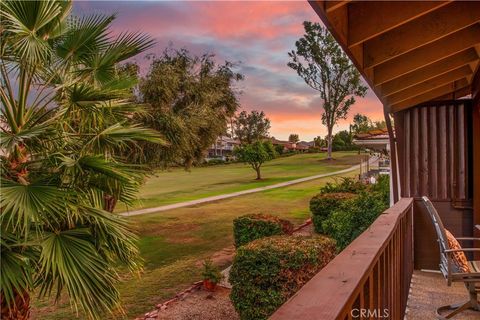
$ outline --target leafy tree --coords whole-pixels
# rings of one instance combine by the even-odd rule
[[[188,168],[193,162],[202,159],[205,152],[216,140],[221,135],[227,133],[227,126],[237,110],[239,105],[234,83],[243,79],[243,75],[234,71],[235,65],[229,62],[222,65],[216,63],[212,54],[206,54],[196,57],[186,50],[176,50],[168,48],[161,57],[153,57],[148,74],[142,79],[139,87],[141,95],[141,101],[149,105],[148,113],[143,115],[138,119],[147,127],[155,129],[163,133],[170,143],[167,147],[146,143],[136,157],[136,161],[151,163],[164,166],[174,162],[180,162]]]
[[[374,121],[373,124],[374,129],[385,130],[386,130],[387,126],[385,120],[381,120],[383,121]]]
[[[290,134],[288,140],[291,143],[296,143],[300,141],[299,139],[299,135],[297,134]]]
[[[319,136],[318,136],[316,137],[315,137],[313,141],[314,141],[314,146],[320,148],[324,147],[325,145],[326,147],[326,141]]]
[[[288,53],[292,61],[288,63],[288,66],[295,70],[299,76],[303,78],[307,85],[319,92],[323,103],[322,123],[327,127],[328,159],[331,159],[332,146],[333,128],[339,119],[345,119],[350,108],[355,102],[355,96],[365,96],[367,89],[362,83],[360,75],[328,30],[317,23],[304,21],[305,34],[295,44],[297,49]]]
[[[263,111],[259,112],[254,110],[248,114],[246,111],[242,111],[234,120],[235,132],[236,137],[240,140],[241,143],[252,144],[253,142],[261,140],[268,137],[270,126],[270,121],[265,115]]]
[[[386,124],[385,121],[376,121],[374,122],[365,115],[364,115],[358,113],[354,115],[353,122],[353,123],[350,127],[354,134],[363,133],[373,130],[378,129],[382,130],[386,128]]]
[[[2,196],[0,200],[1,216],[1,281],[0,294],[2,319],[28,319],[30,311],[30,296],[35,289],[41,297],[54,295],[58,299],[65,290],[74,308],[82,308],[88,318],[100,319],[103,312],[112,312],[120,308],[119,292],[116,287],[120,280],[117,271],[123,265],[136,272],[141,268],[135,236],[124,217],[111,213],[117,200],[129,204],[136,198],[136,193],[147,172],[144,168],[126,162],[124,155],[140,141],[164,143],[157,132],[143,128],[133,120],[135,114],[143,112],[141,107],[128,101],[137,78],[120,72],[117,64],[149,48],[154,43],[143,34],[127,33],[112,37],[108,29],[115,16],[96,15],[78,18],[70,16],[72,3],[68,1],[1,1],[0,6],[0,68],[1,76],[0,97],[1,101],[0,166]]]
[[[274,146],[276,153],[276,154],[281,155],[284,153],[284,146],[279,144],[275,145]]]
[[[372,127],[372,123],[370,119],[365,115],[363,115],[359,113],[358,113],[354,115],[353,119],[353,123],[351,126],[351,130],[356,134],[369,131]]]
[[[340,131],[335,134],[335,137],[338,137],[339,140],[343,141],[344,145],[350,146],[351,145],[352,145],[353,140],[353,136],[350,132],[346,130],[341,130],[343,131]]]
[[[249,144],[245,144],[241,145],[234,150],[234,154],[238,160],[251,165],[252,169],[255,170],[257,175],[256,180],[261,180],[261,166],[267,161],[274,159],[276,155],[275,149],[273,145],[270,141],[259,141],[259,140]]]

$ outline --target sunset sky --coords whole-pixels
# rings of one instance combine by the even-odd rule
[[[126,31],[140,31],[148,34],[156,39],[156,46],[148,52],[160,54],[170,43],[175,48],[185,48],[196,54],[214,53],[219,62],[227,60],[239,63],[239,71],[245,75],[245,80],[239,83],[241,108],[245,110],[263,110],[272,122],[271,135],[279,139],[286,139],[290,133],[298,133],[301,140],[309,140],[318,135],[325,136],[327,130],[321,123],[321,100],[317,92],[307,86],[287,64],[289,60],[287,53],[293,49],[295,41],[303,34],[302,22],[306,20],[320,22],[307,0],[286,2],[272,1],[267,2],[255,1],[228,2],[210,1],[172,1],[98,2],[82,1],[74,2],[74,13],[78,15],[97,13],[117,13],[117,18],[113,25],[115,33]],[[358,112],[365,114],[374,120],[382,120],[383,116],[381,104],[370,90],[365,98],[360,98],[352,108],[348,119],[338,124],[334,131],[346,129],[354,114]],[[135,59],[145,70],[148,66],[143,54]]]

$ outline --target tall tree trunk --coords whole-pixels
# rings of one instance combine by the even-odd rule
[[[106,194],[104,196],[104,210],[105,210],[109,212],[113,212],[115,208],[117,201],[117,199],[113,196]]]
[[[30,296],[28,292],[24,290],[23,294],[20,294],[16,291],[14,291],[15,297],[11,304],[9,309],[3,295],[0,294],[1,306],[1,313],[0,318],[3,320],[25,320],[29,319],[30,315]]]
[[[327,147],[328,150],[327,159],[330,160],[332,159],[332,129],[334,128],[328,128],[327,143],[328,144]]]
[[[261,174],[260,167],[256,167],[255,169],[257,174],[257,176],[256,180],[261,180]]]

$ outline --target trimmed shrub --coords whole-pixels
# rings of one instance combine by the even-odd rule
[[[377,179],[377,183],[373,185],[370,187],[373,192],[375,192],[379,193],[385,205],[389,206],[390,202],[390,179],[389,175],[380,175]]]
[[[235,257],[230,273],[229,280],[233,287],[230,297],[235,308],[243,320],[249,320],[266,319],[279,307],[296,292],[335,256],[335,243],[332,239],[322,236],[307,237],[291,236],[275,236],[262,239],[259,239],[239,248]]]
[[[359,181],[359,180],[347,177],[342,177],[340,183],[337,181],[334,183],[327,182],[320,190],[320,194],[329,193],[341,193],[339,192],[348,193],[357,193],[361,191],[366,190],[367,186]]]
[[[339,250],[342,250],[371,225],[376,218],[385,210],[388,208],[388,203],[386,203],[383,195],[378,192],[363,192],[356,197],[345,201],[336,209],[332,213],[328,218],[323,221],[322,225],[322,229],[325,234],[335,239]]]
[[[265,214],[250,214],[252,215],[247,215],[236,218],[233,222],[234,228],[234,234],[235,246],[239,247],[247,243],[260,238],[276,235],[291,234],[293,230],[293,224],[286,220],[284,220],[274,216]]]
[[[346,200],[351,199],[357,195],[351,193],[339,192],[337,193],[320,193],[313,197],[310,201],[310,210],[313,216],[312,219],[314,225],[315,231],[319,233],[324,233],[322,225],[325,220],[329,217],[334,210],[338,209],[342,202]]]

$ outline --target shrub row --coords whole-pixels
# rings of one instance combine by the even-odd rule
[[[320,233],[324,232],[322,224],[332,213],[332,212],[338,208],[343,201],[353,198],[356,196],[354,193],[346,193],[339,192],[335,193],[321,193],[313,197],[310,202],[310,210],[312,214],[312,219],[314,226],[316,232]]]
[[[358,196],[341,202],[337,208],[333,211],[329,217],[322,222],[322,229],[323,233],[335,239],[338,249],[342,250],[364,231],[372,224],[375,220],[388,206],[384,201],[381,194],[377,192],[368,192],[362,191]]]
[[[235,246],[239,247],[247,243],[260,238],[276,235],[291,234],[293,230],[293,226],[291,222],[279,218],[271,215],[261,214],[250,214],[252,215],[247,215],[236,218],[233,223],[234,227],[234,236]]]
[[[336,249],[334,241],[324,236],[307,237],[289,236],[275,236],[256,240],[238,248],[230,273],[229,280],[232,285],[231,300],[241,319],[249,320],[266,319],[279,307],[330,261],[334,258]]]
[[[385,175],[379,177],[376,184],[367,186],[351,178],[345,178],[340,182],[335,184],[327,183],[320,191],[320,193],[312,198],[310,204],[310,209],[313,216],[312,218],[316,232],[325,234],[335,239],[339,250],[342,250],[359,235],[370,226],[373,222],[389,205],[389,177]]]
[[[320,190],[320,194],[333,193],[358,193],[361,191],[366,190],[367,186],[359,181],[359,180],[347,177],[342,177],[339,182],[338,179],[335,183],[327,182]]]

